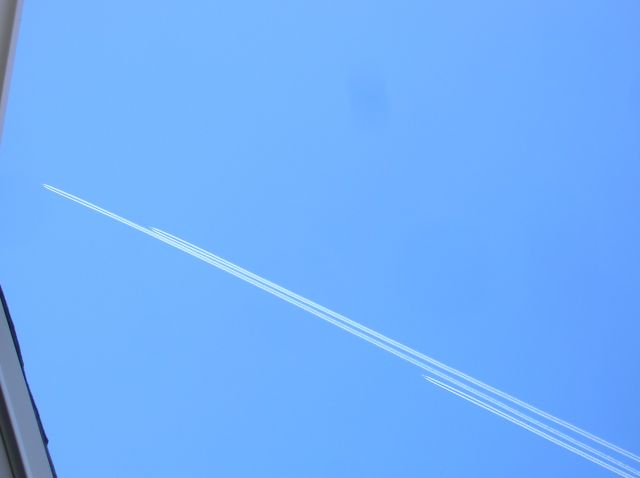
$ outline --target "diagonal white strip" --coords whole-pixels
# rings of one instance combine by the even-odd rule
[[[275,289],[325,313],[391,345],[413,356],[462,379],[484,390],[525,409],[532,413],[548,420],[590,440],[635,461],[640,462],[640,457],[626,450],[563,420],[533,406],[460,371],[392,339],[327,308],[244,269],[216,255],[178,237],[156,228],[150,228],[155,232],[175,241],[192,250],[221,263],[240,273],[259,281]],[[640,474],[637,470],[630,468],[635,474]]]
[[[168,244],[266,291],[326,321],[447,381],[507,411],[584,449],[639,476],[640,472],[608,455],[597,450],[549,426],[522,413],[487,395],[416,359],[421,359],[462,379],[475,384],[488,391],[530,410],[539,415],[573,430],[612,450],[619,451],[625,456],[637,459],[635,455],[533,407],[463,373],[410,348],[331,310],[313,302],[190,243],[170,234],[155,228],[148,229],[69,193],[48,185],[42,186],[59,195],[113,219]],[[551,441],[588,459],[593,462],[613,471],[618,470],[604,462],[551,436]],[[546,438],[548,435],[524,423],[526,429]],[[509,417],[516,424],[525,422]]]
[[[436,369],[416,360],[405,353],[400,352],[385,340],[380,341],[368,336],[364,336],[355,330],[362,332],[359,323],[349,320],[350,324],[342,328],[347,331],[362,338],[379,347],[431,373],[480,398],[501,408],[507,412],[557,436],[562,439],[628,471],[640,477],[640,471],[552,427],[521,412],[470,386],[455,379]],[[186,246],[187,242],[152,227],[152,231],[160,233],[169,244],[199,259],[225,271],[266,291],[335,325],[339,325],[329,317],[339,320],[333,315],[326,314],[313,306],[314,302],[300,300],[296,294],[287,294],[289,291],[266,280],[210,253],[204,255],[199,248]],[[261,285],[256,284],[258,281]],[[352,328],[351,324],[355,324]]]
[[[626,478],[634,478],[627,473],[582,451],[530,426],[525,423],[506,414],[497,409],[478,400],[465,393],[443,383],[431,377],[425,375],[424,378],[430,382],[472,403],[497,415],[539,436],[576,454],[617,474]]]

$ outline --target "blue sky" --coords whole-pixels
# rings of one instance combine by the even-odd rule
[[[29,377],[50,441],[52,455],[60,476],[387,477],[391,476],[598,477],[611,474],[423,381],[417,369],[269,295],[165,245],[49,193],[40,184],[50,183],[142,224],[167,230],[633,451],[640,452],[640,386],[640,320],[640,64],[638,58],[640,7],[636,1],[434,2],[401,1],[111,2],[25,2],[0,157],[0,279],[17,325]]]

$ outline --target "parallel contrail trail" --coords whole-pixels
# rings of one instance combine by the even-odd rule
[[[171,242],[173,246],[181,246],[180,250],[189,249],[188,253],[200,259],[224,270],[244,280],[248,277],[266,286],[290,297],[294,300],[284,299],[301,308],[300,302],[322,312],[363,332],[379,339],[383,342],[401,349],[418,358],[430,358],[403,345],[356,322],[267,280],[191,243],[171,234],[154,227],[149,229],[159,234]],[[462,389],[467,391],[486,401],[495,405],[510,413],[579,447],[640,477],[640,471],[582,442],[491,397],[424,364],[409,360],[405,354],[399,355],[399,357],[432,373]],[[379,341],[372,342],[364,338],[380,348]],[[431,363],[440,364],[431,358]],[[461,373],[453,373],[460,378]],[[264,289],[273,294],[273,290]],[[352,329],[347,331],[354,333]],[[280,294],[275,294],[280,298]],[[449,370],[455,370],[448,367]]]
[[[549,435],[534,428],[527,424],[504,413],[499,410],[476,399],[469,395],[443,383],[436,379],[425,375],[424,378],[430,382],[470,402],[495,414],[535,434],[576,454],[617,474],[626,478],[633,478],[633,476],[598,459]]]
[[[255,280],[268,288],[259,287],[273,294],[272,288],[280,292],[275,295],[282,298],[281,293],[288,296],[285,300],[299,307],[301,302],[308,306],[322,311],[335,318],[351,325],[355,328],[375,336],[387,344],[393,345],[394,341],[345,317],[315,303],[255,274],[217,256],[174,235],[153,227],[149,229],[159,234],[170,241],[172,246],[181,246],[180,250],[189,249],[188,253],[200,259],[224,270],[244,280],[251,278],[251,284]],[[404,354],[397,354],[386,347],[381,347],[381,343],[376,340],[372,340],[359,334],[355,334],[373,344],[384,349],[413,364],[438,376],[460,388],[469,392],[536,426],[553,434],[583,449],[640,477],[639,471],[608,455],[529,416],[455,379],[424,364],[411,360]],[[314,310],[310,312],[326,320],[325,313],[318,315]],[[343,329],[353,334],[355,332],[351,326]],[[305,310],[309,311],[308,307],[301,307]],[[421,356],[423,354],[415,353],[413,355]],[[402,346],[406,350],[412,350],[407,347]],[[573,447],[568,449],[572,451]]]
[[[377,340],[373,340],[355,332],[354,328],[346,326],[341,328],[419,367],[480,398],[499,407],[515,416],[520,418],[579,447],[640,477],[640,471],[574,438],[559,431],[554,428],[519,411],[429,366],[414,360],[403,353],[397,353],[382,344]],[[174,247],[178,247],[182,250],[239,278],[256,285],[254,280],[267,287],[257,286],[262,289],[283,299],[327,321],[325,313],[318,314],[316,310],[309,310],[307,306],[303,306],[298,302],[302,302],[308,306],[316,305],[315,303],[289,291],[267,280],[186,241],[159,229],[153,227],[149,229],[158,233],[170,241]],[[370,330],[354,321],[344,318],[357,329],[364,330]],[[343,317],[328,309],[322,308],[330,313],[326,315]],[[289,296],[285,299],[281,294],[269,289],[275,289]],[[383,338],[382,342],[389,344],[390,341]],[[376,332],[377,337],[384,337]],[[330,322],[335,325],[339,325],[332,321]],[[247,279],[247,275],[253,279]],[[190,251],[185,251],[185,247]],[[568,448],[572,451],[573,447]]]
[[[640,457],[583,430],[567,422],[534,407],[506,393],[442,363],[428,356],[402,344],[346,317],[310,300],[305,298],[238,266],[216,255],[178,237],[153,227],[151,230],[213,260],[231,268],[241,274],[245,275],[296,299],[331,316],[383,341],[411,355],[427,362],[502,398],[535,414],[564,427],[601,445],[636,461],[640,462]]]
[[[389,338],[350,319],[290,291],[190,243],[170,234],[155,228],[146,228],[69,193],[45,184],[45,188],[65,198],[80,204],[170,245],[233,275],[296,306],[413,364],[432,374],[497,406],[508,412],[561,438],[605,460],[640,476],[640,472],[624,463],[506,405],[499,401],[451,377],[448,373],[475,385],[534,413],[622,455],[640,462],[640,457],[547,413],[438,361]],[[619,474],[624,472],[556,438],[550,437],[553,443],[560,442],[563,447],[596,463]],[[524,428],[537,430],[534,433],[546,438],[547,434],[525,424]],[[443,372],[421,362],[421,360],[447,372]],[[515,423],[521,420],[510,418]]]

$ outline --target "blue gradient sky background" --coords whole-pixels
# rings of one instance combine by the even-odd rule
[[[114,1],[25,2],[0,160],[0,276],[19,332],[30,382],[44,421],[60,476],[405,477],[605,477],[607,472],[423,381],[417,369],[291,306],[167,246],[43,190],[40,183],[50,183],[140,223],[163,228],[631,450],[640,452],[640,345],[640,61],[640,4],[635,1],[426,1],[184,2]]]

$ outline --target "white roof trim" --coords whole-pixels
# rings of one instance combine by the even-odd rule
[[[18,458],[27,478],[53,477],[46,448],[19,358],[9,324],[9,318],[5,316],[4,308],[0,308],[0,389],[8,417],[10,430],[2,430],[4,437],[8,440],[12,440],[18,449],[19,457],[11,457],[14,462]],[[7,450],[10,454],[12,450]]]
[[[10,80],[14,54],[18,30],[19,19],[22,6],[22,0],[0,0],[0,136],[2,132]]]
[[[4,443],[0,443],[6,450],[15,478],[54,478],[54,473],[50,463],[45,440],[26,380],[19,352],[10,325],[10,318],[3,299],[0,308],[0,408],[0,430]],[[0,0],[0,134],[1,134],[16,41],[19,17],[23,0]]]

